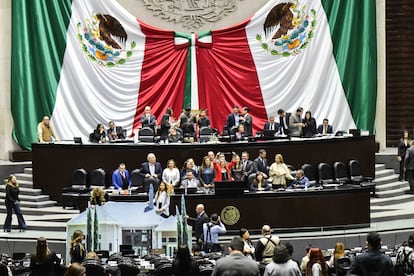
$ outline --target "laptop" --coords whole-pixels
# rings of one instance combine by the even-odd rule
[[[217,181],[216,183],[215,181],[215,195],[241,195],[243,194],[246,187],[246,183],[243,181],[222,182]]]

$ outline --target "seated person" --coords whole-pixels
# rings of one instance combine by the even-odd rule
[[[240,124],[238,127],[237,131],[231,136],[231,140],[234,141],[242,141],[247,140],[249,136],[248,135],[245,130],[245,129],[244,125]]]
[[[162,174],[163,170],[161,165],[160,163],[156,161],[156,157],[154,153],[149,153],[147,156],[147,162],[145,162],[141,164],[140,173],[141,177],[143,177],[144,181],[144,191],[149,193],[149,188],[151,183],[153,186],[154,191],[158,190],[158,187],[160,182],[162,178]]]
[[[206,192],[210,191],[214,188],[215,184],[214,182],[215,176],[216,170],[215,172],[214,166],[209,157],[210,156],[204,156],[203,159],[202,164],[200,168],[200,181]],[[214,159],[214,152],[213,154],[213,161]]]
[[[175,127],[171,127],[168,136],[168,142],[170,143],[174,143],[181,142],[182,139],[181,134],[181,133],[177,131]]]
[[[311,186],[311,185],[308,178],[304,175],[304,171],[301,169],[300,169],[296,171],[296,178],[288,188],[294,189],[301,188],[307,188]]]
[[[266,191],[270,190],[270,187],[262,172],[257,172],[255,178],[251,184],[250,187],[250,191]]]
[[[107,193],[100,187],[96,187],[91,191],[90,203],[92,207],[96,205],[100,206],[105,204],[109,199],[109,197]]]
[[[149,127],[153,130],[155,131],[155,127],[156,123],[157,123],[156,118],[152,113],[151,115],[151,108],[150,106],[146,106],[144,110],[144,114],[140,117],[140,120],[142,127]]]
[[[107,142],[107,138],[104,125],[100,123],[99,123],[93,133],[91,133],[90,137],[90,141],[93,143],[105,143]]]
[[[188,171],[192,171],[194,176],[198,178],[198,169],[194,162],[195,161],[191,158],[190,158],[186,160],[183,167],[181,171],[181,179],[184,179],[186,176],[186,172]]]
[[[107,133],[109,140],[112,140],[125,139],[124,132],[122,128],[123,127],[116,126],[114,122],[115,121],[111,121],[107,124],[109,125],[109,130],[108,128]]]
[[[325,118],[323,121],[322,125],[319,125],[318,128],[318,133],[323,134],[321,135],[333,134],[333,129],[332,125],[329,125],[329,120]]]
[[[116,190],[125,190],[131,187],[131,180],[130,175],[127,169],[126,170],[126,166],[124,163],[120,163],[117,170],[114,171],[112,175],[112,184]]]
[[[268,121],[264,124],[263,130],[277,130],[279,129],[279,125],[275,120],[274,116],[270,116]]]
[[[181,182],[181,188],[197,188],[197,190],[199,190],[201,185],[199,180],[195,177],[194,176],[192,171],[191,170],[186,172],[186,177]]]

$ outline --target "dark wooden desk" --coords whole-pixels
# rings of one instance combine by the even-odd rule
[[[228,230],[238,231],[243,227],[250,229],[259,230],[263,224],[268,224],[273,228],[285,229],[298,228],[306,229],[319,228],[344,228],[367,227],[370,223],[370,189],[351,186],[344,186],[337,189],[287,191],[281,192],[246,193],[242,195],[225,196],[198,194],[184,196],[188,215],[195,217],[195,208],[197,204],[203,203],[209,215],[216,213],[220,215]],[[147,201],[149,197],[140,195],[113,195],[109,200],[118,201]],[[175,215],[175,206],[181,206],[181,195],[172,195],[170,207],[170,213]]]
[[[271,141],[207,144],[170,144],[166,145],[152,144],[39,144],[32,144],[33,170],[33,179],[34,187],[42,189],[45,193],[50,194],[53,200],[58,200],[63,188],[71,185],[72,174],[75,169],[83,168],[89,172],[97,168],[103,168],[107,175],[107,184],[110,184],[111,174],[117,167],[120,162],[125,162],[129,171],[141,167],[141,163],[146,161],[147,153],[154,152],[164,168],[167,160],[171,158],[175,160],[180,168],[187,158],[193,157],[196,163],[200,165],[202,158],[209,151],[230,153],[233,151],[239,154],[243,151],[248,151],[251,159],[256,158],[260,148],[266,149],[270,165],[273,161],[276,153],[281,153],[284,157],[286,163],[298,168],[305,163],[311,163],[316,169],[319,162],[326,162],[332,164],[337,161],[341,161],[347,164],[349,160],[356,159],[360,161],[362,174],[366,176],[375,177],[375,136],[363,136],[361,137],[341,137],[318,139],[295,140],[290,141],[284,140]]]

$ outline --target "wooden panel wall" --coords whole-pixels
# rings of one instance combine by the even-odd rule
[[[414,9],[413,0],[387,0],[386,3],[386,89],[386,109],[387,119],[386,123],[387,135],[387,146],[396,146],[402,134],[402,129],[408,129],[412,138],[414,137],[414,39]]]

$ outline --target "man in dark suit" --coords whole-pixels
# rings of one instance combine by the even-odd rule
[[[263,130],[279,130],[279,126],[280,127],[279,123],[275,122],[275,120],[274,116],[270,116],[268,121],[264,124]]]
[[[330,124],[329,126],[329,120],[325,118],[324,120],[323,118],[323,122],[321,126],[320,124],[318,127],[318,133],[322,134],[323,135],[329,134],[333,134],[333,128]]]
[[[113,120],[108,123],[109,127],[107,133],[109,140],[112,140],[125,139],[124,131],[123,131],[122,127],[116,126]]]
[[[240,125],[239,124],[239,120],[240,116],[239,112],[239,108],[238,106],[234,106],[233,108],[233,112],[228,115],[226,121],[225,130],[226,128],[229,133],[231,132],[229,131],[233,128],[232,127]]]
[[[406,176],[407,178],[409,183],[410,189],[409,193],[414,193],[414,141],[411,141],[410,144],[410,148],[407,149],[404,161],[405,166]]]
[[[156,119],[156,117],[155,116],[151,114],[151,108],[150,106],[146,106],[144,110],[144,114],[140,117],[140,120],[142,127],[149,127],[155,131]]]
[[[241,122],[239,123],[244,125],[246,135],[250,137],[253,136],[253,120],[252,116],[247,112],[249,112],[249,108],[247,107],[243,107],[242,112],[242,116],[239,117],[240,121]]]
[[[266,156],[266,150],[264,149],[260,149],[259,151],[259,155],[253,162],[254,169],[254,173],[261,172],[264,174],[265,178],[267,178],[269,174],[269,173]]]
[[[288,135],[289,133],[289,123],[288,125],[289,119],[286,117],[285,112],[283,109],[279,109],[278,112],[279,118],[280,134],[283,135]]]
[[[188,216],[186,216],[187,220],[193,223],[194,225],[194,233],[196,240],[196,242],[200,249],[202,248],[203,236],[203,224],[209,222],[209,218],[207,214],[205,213],[204,206],[203,204],[198,204],[196,207],[196,214],[197,214],[196,218],[192,218]]]
[[[158,190],[158,187],[160,182],[162,178],[162,168],[160,163],[156,162],[156,158],[154,153],[149,153],[147,156],[147,162],[142,163],[140,170],[140,174],[142,178],[143,176],[144,182],[144,191],[147,192],[149,191],[150,184],[153,184],[154,192]]]
[[[253,161],[249,160],[249,154],[247,151],[243,151],[241,156],[242,162],[241,161],[242,165],[243,176],[242,180],[247,181],[249,175],[253,173],[254,171],[254,166]]]

